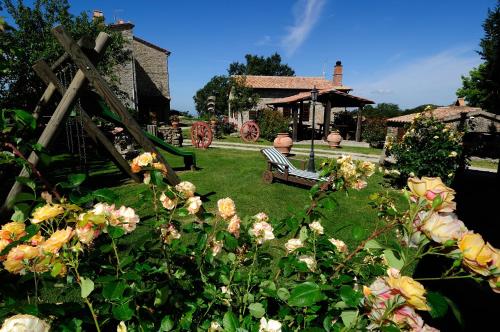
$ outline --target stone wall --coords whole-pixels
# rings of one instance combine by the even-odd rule
[[[175,128],[166,126],[162,126],[158,128],[158,136],[164,140],[167,143],[177,147],[182,147],[183,140],[181,128]]]
[[[116,66],[114,70],[114,75],[119,79],[118,87],[122,93],[118,96],[127,108],[137,109],[137,103],[135,81],[135,72],[133,48],[133,24],[121,24],[112,26],[113,30],[121,32],[124,40],[124,50],[130,54],[130,60]]]

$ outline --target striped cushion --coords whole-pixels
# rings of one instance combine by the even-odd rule
[[[319,177],[318,173],[311,172],[303,170],[299,170],[295,169],[294,170],[290,170],[290,174],[295,176],[308,179],[317,181],[319,178]]]

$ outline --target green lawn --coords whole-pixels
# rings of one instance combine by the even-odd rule
[[[217,149],[213,148],[206,150],[196,150],[197,162],[200,169],[196,171],[183,171],[178,173],[182,180],[191,181],[197,186],[197,192],[205,198],[204,207],[210,211],[215,211],[217,199],[230,197],[235,201],[239,216],[252,215],[262,211],[266,213],[273,218],[283,218],[304,207],[308,202],[308,189],[282,183],[264,184],[261,179],[262,173],[265,169],[266,163],[263,156],[258,152]],[[349,196],[342,192],[333,193],[338,202],[338,207],[327,213],[327,217],[322,222],[328,235],[344,239],[348,244],[355,245],[350,234],[353,226],[358,225],[369,231],[380,225],[376,216],[376,212],[368,206],[369,200],[368,196],[372,193],[387,189],[381,185],[382,177],[376,173],[370,180],[367,188],[361,191],[350,190]],[[145,185],[129,183],[112,188],[119,196],[118,204],[133,206],[143,216],[150,216],[152,212],[150,197]],[[181,159],[166,155],[170,163],[175,167],[180,167],[182,163]]]
[[[496,170],[498,167],[498,160],[494,161],[490,160],[471,160],[471,166],[479,167],[483,168],[487,168]]]

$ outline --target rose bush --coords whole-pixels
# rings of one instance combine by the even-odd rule
[[[373,204],[385,224],[352,249],[341,240],[327,237],[323,224],[327,221],[321,211],[334,209],[335,204],[330,194],[333,190],[362,189],[374,171],[374,164],[354,161],[348,155],[322,163],[321,175],[328,179],[311,188],[309,205],[302,211],[284,220],[276,220],[262,212],[246,217],[239,216],[237,206],[230,197],[219,200],[216,213],[200,212],[202,202],[193,184],[185,181],[173,187],[163,182],[164,171],[152,154],[137,157],[130,166],[146,177],[147,191],[143,193],[152,200],[155,215],[141,221],[135,211],[127,207],[117,207],[111,202],[96,202],[83,208],[64,199],[57,200],[44,193],[45,202],[34,209],[29,219],[9,222],[0,230],[1,258],[5,270],[0,273],[11,282],[1,286],[0,317],[30,312],[50,324],[54,331],[92,330],[145,331],[294,331],[310,329],[333,331],[348,330],[379,330],[432,331],[418,312],[434,310],[436,296],[430,297],[420,282],[408,275],[412,262],[427,254],[445,255],[456,262],[441,278],[471,278],[487,280],[494,291],[498,291],[499,251],[470,231],[454,215],[453,191],[436,178],[409,179],[407,192],[408,208],[400,212],[386,195],[373,195]],[[375,240],[380,235],[395,230],[403,246],[388,247]]]

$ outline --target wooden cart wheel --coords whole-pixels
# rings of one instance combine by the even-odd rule
[[[208,148],[212,141],[213,137],[212,131],[210,127],[207,123],[199,121],[201,122],[195,122],[191,127],[191,137],[192,145],[196,148],[201,148],[205,149]]]
[[[272,171],[268,170],[265,170],[262,177],[263,182],[267,184],[271,184],[273,181],[273,175]]]
[[[240,136],[244,142],[256,142],[258,139],[260,135],[260,129],[256,122],[252,120],[244,123],[243,124],[240,130]]]

